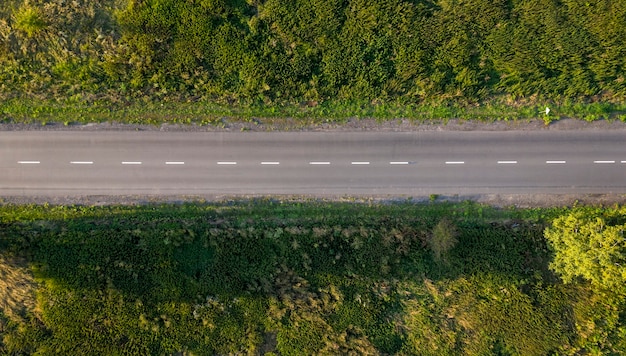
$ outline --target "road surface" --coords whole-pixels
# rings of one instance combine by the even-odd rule
[[[281,132],[273,133],[251,132],[240,133],[198,132],[80,132],[28,131],[0,132],[0,196],[116,195],[141,194],[155,195],[250,194],[372,195],[476,194],[489,193],[511,194],[542,193],[626,193],[626,130],[599,131],[515,131],[493,132],[432,131],[418,132]]]

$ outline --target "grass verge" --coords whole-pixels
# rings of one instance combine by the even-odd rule
[[[292,128],[314,126],[327,123],[341,124],[350,119],[375,119],[381,122],[398,119],[406,119],[416,123],[454,119],[486,122],[543,119],[546,124],[565,118],[575,118],[591,122],[597,120],[613,120],[626,121],[626,104],[569,102],[553,103],[511,104],[507,102],[495,100],[480,103],[466,104],[447,102],[425,104],[399,103],[346,102],[330,101],[317,104],[308,102],[297,104],[288,103],[267,105],[257,103],[223,104],[202,101],[190,102],[140,100],[125,102],[113,102],[105,100],[87,100],[80,97],[74,97],[65,101],[58,101],[28,98],[18,98],[8,99],[0,103],[0,123],[41,124],[57,123],[65,125],[110,122],[151,125],[172,124],[224,127],[226,121],[247,123],[261,120],[264,124],[276,127],[284,127],[288,118]],[[546,115],[545,110],[546,106],[550,107],[550,113]]]

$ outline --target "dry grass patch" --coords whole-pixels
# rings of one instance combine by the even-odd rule
[[[35,289],[36,291],[36,283],[32,274],[28,268],[25,260],[21,258],[8,258],[4,256],[0,256],[0,311],[5,315],[14,321],[21,323],[27,321],[27,315],[37,315]]]

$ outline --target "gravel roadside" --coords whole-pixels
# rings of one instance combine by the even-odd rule
[[[404,131],[519,131],[539,130],[541,131],[564,130],[626,130],[626,122],[601,120],[589,122],[581,120],[567,118],[558,120],[546,125],[542,119],[484,122],[452,119],[448,120],[433,120],[425,122],[406,119],[387,120],[381,121],[373,119],[350,119],[345,122],[337,123],[304,124],[300,121],[288,118],[282,119],[255,119],[248,121],[231,120],[223,118],[219,126],[213,125],[207,125],[199,126],[194,124],[188,125],[172,124],[152,125],[124,124],[115,122],[80,124],[49,123],[45,124],[0,123],[0,131],[21,131],[25,130],[42,131],[166,131],[189,132],[232,132],[251,131],[255,132],[272,131]]]

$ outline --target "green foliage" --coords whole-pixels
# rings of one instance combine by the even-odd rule
[[[569,213],[564,209],[496,209],[472,203],[376,204],[289,202],[268,199],[204,204],[85,207],[81,206],[0,206],[0,261],[25,255],[38,284],[28,283],[27,268],[3,267],[6,300],[15,299],[18,282],[25,295],[38,295],[18,319],[0,305],[0,351],[5,353],[152,354],[264,354],[390,354],[469,355],[494,353],[521,355],[567,354],[598,352],[617,353],[624,350],[624,294],[590,288],[585,284],[562,284],[547,271],[550,255],[542,233],[550,218]],[[428,245],[434,234],[441,242],[440,256],[447,256],[448,264],[437,263]],[[606,210],[607,226],[623,224],[623,216]],[[448,243],[456,235],[456,245]]]
[[[581,102],[623,102],[626,91],[624,72],[626,65],[626,26],[622,20],[626,14],[626,5],[619,1],[592,3],[581,0],[556,1],[552,0],[495,1],[483,0],[383,0],[374,2],[361,0],[228,1],[122,0],[87,1],[43,0],[10,0],[0,4],[0,60],[2,64],[0,97],[14,96],[18,93],[27,97],[40,96],[61,99],[69,92],[106,97],[113,101],[142,98],[179,101],[202,99],[230,103],[261,103],[278,109],[283,103],[320,102],[331,100],[382,104],[435,103],[451,100],[458,103],[469,103],[502,97],[517,103],[572,99]]]
[[[578,331],[578,337],[573,346],[571,353],[581,353],[586,352],[591,353],[620,355],[626,350],[626,328],[624,324],[624,310],[626,310],[626,296],[623,292],[607,291],[595,291],[579,286],[570,289],[568,298],[572,301],[571,308],[565,312],[573,314],[574,325]]]
[[[469,355],[490,354],[499,349],[500,354],[523,355],[545,355],[556,351],[556,345],[566,343],[567,325],[560,320],[550,320],[549,313],[554,311],[537,303],[537,299],[521,291],[515,281],[504,276],[490,275],[474,278],[463,278],[435,283],[426,279],[422,285],[409,281],[404,287],[410,297],[402,298],[405,309],[403,316],[409,340],[405,345],[405,354],[444,355]],[[550,298],[549,302],[559,301]]]
[[[25,4],[19,8],[14,15],[15,28],[26,33],[29,37],[33,37],[39,32],[46,28],[47,25],[46,22],[43,18],[41,12],[37,7],[31,6]]]
[[[61,100],[13,98],[0,102],[0,123],[62,123],[67,120],[82,124],[111,121],[123,123],[151,125],[172,124],[210,126],[220,129],[231,124],[242,125],[246,129],[279,130],[301,129],[330,124],[341,125],[350,119],[375,118],[381,121],[404,119],[411,123],[417,124],[433,121],[439,124],[450,119],[473,120],[484,122],[529,120],[538,117],[545,106],[533,104],[513,108],[508,104],[500,101],[484,102],[479,105],[467,105],[444,103],[419,105],[398,103],[374,104],[365,101],[325,102],[309,106],[297,104],[282,104],[278,107],[261,104],[221,104],[210,101],[173,102],[169,101],[153,101],[146,97],[136,101],[126,100],[112,101],[95,97],[82,91]],[[564,102],[560,105],[551,106],[550,116],[543,116],[546,121],[555,121],[562,117],[602,120],[625,120],[626,104]],[[286,116],[291,120],[285,121]]]
[[[551,264],[551,268],[561,276],[565,282],[569,283],[580,277],[589,281],[596,286],[611,289],[622,289],[626,283],[626,240],[623,235],[626,225],[626,210],[622,208],[596,212],[584,210],[576,210],[565,216],[560,217],[554,220],[551,227],[546,229],[545,235],[555,253],[554,260]]]
[[[442,261],[447,262],[447,256],[449,252],[458,242],[456,228],[452,222],[447,219],[442,219],[435,227],[432,232],[432,235],[428,242],[430,248],[436,261]]]

